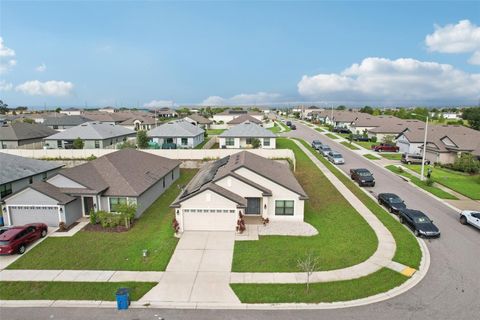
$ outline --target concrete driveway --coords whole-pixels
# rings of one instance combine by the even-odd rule
[[[11,264],[22,256],[23,255],[16,254],[12,254],[14,255],[5,255],[0,256],[0,270],[2,270],[6,268]],[[26,251],[24,255],[28,253],[31,249],[40,243],[56,230],[59,228],[50,228],[49,226],[47,236],[36,241],[32,244],[28,245]]]
[[[235,232],[200,232],[188,231],[183,234],[159,284],[146,294],[140,301],[147,303],[162,302],[182,302],[241,303],[229,286],[229,281],[233,255]]]

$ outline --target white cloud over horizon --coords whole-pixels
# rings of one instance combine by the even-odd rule
[[[448,24],[442,27],[442,26],[435,25],[435,30],[432,34],[426,35],[425,42],[429,51],[454,54],[452,53],[472,53],[472,57],[467,61],[472,64],[480,65],[480,27],[472,23],[468,20],[462,20],[455,24]]]
[[[32,81],[27,81],[22,84],[16,86],[15,90],[23,93],[29,95],[54,96],[67,96],[71,94],[74,87],[74,85],[72,82],[58,81],[53,80],[44,82],[41,82],[37,80],[30,80]]]
[[[5,46],[3,38],[0,35],[0,74],[3,74],[7,72],[13,67],[16,65],[17,61],[14,59],[16,55],[14,50]]]
[[[259,105],[279,102],[282,96],[277,93],[258,92],[251,94],[246,94],[244,93],[233,96],[229,98],[224,98],[220,96],[210,96],[202,101],[201,105],[206,106],[225,106],[232,105],[230,106],[243,105]]]
[[[0,80],[0,91],[9,91],[13,88],[13,84],[5,81],[6,80]]]
[[[177,104],[172,100],[153,100],[149,102],[144,104],[144,108],[150,108],[148,109],[155,108],[164,107],[168,107],[172,108],[177,106]]]
[[[432,62],[426,62],[413,59],[404,58],[393,60],[375,57],[370,57],[352,65],[339,73],[313,75],[313,76],[304,75],[297,85],[299,94],[305,98],[314,99],[356,101],[426,101],[460,99],[473,101],[480,97],[480,74],[470,74],[455,68],[451,65]]]
[[[36,67],[35,70],[38,72],[42,72],[46,71],[47,67],[45,63],[42,63],[42,64]]]

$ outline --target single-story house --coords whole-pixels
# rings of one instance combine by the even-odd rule
[[[267,149],[276,149],[276,135],[269,130],[262,127],[257,124],[247,121],[237,125],[225,131],[219,135],[219,148],[251,148],[253,143],[254,139],[258,139],[260,142],[260,148]]]
[[[5,197],[22,189],[32,183],[45,180],[57,172],[63,165],[57,163],[46,161],[31,159],[0,152],[0,201]]]
[[[255,112],[244,110],[231,110],[229,109],[217,114],[213,115],[213,121],[218,124],[224,123],[225,124],[233,120],[233,119],[242,115],[249,115],[255,118],[260,121],[262,121],[264,116],[263,113]]]
[[[5,123],[0,126],[0,149],[40,149],[43,147],[44,143],[43,139],[56,133],[57,131],[40,124],[33,124],[21,122],[14,122],[12,123]]]
[[[36,182],[13,194],[4,199],[3,212],[7,225],[18,225],[37,222],[43,222],[50,226],[57,226],[62,222],[69,226],[83,216],[89,216],[92,210],[97,211],[101,210],[115,212],[116,205],[126,203],[135,204],[137,208],[136,217],[140,216],[180,175],[179,167],[180,161],[166,158],[133,149],[123,149],[78,166],[62,170],[45,181]]]
[[[204,141],[204,130],[182,119],[180,120],[176,120],[165,123],[149,131],[148,136],[152,142],[156,143],[164,148],[194,148]]]
[[[178,113],[174,110],[170,108],[166,107],[163,107],[150,112],[154,112],[156,115],[157,116],[163,118],[171,118],[178,117]]]
[[[83,110],[76,108],[66,108],[68,109],[60,110],[61,115],[62,114],[71,116],[72,115],[81,115],[83,112]]]
[[[175,216],[180,228],[180,232],[194,230],[216,230],[235,231],[239,215],[253,216],[267,218],[271,221],[279,220],[288,221],[304,221],[304,203],[308,196],[298,182],[287,164],[264,158],[249,152],[244,151],[226,157],[204,166],[183,190],[177,198],[171,205],[175,210]]]
[[[84,142],[84,149],[114,148],[118,143],[122,143],[128,139],[133,139],[136,135],[135,131],[121,126],[94,122],[87,122],[80,125],[55,134],[45,138],[45,147],[53,149],[73,149],[73,141],[79,138]]]
[[[61,131],[77,126],[86,122],[93,121],[81,115],[71,115],[73,116],[57,115],[59,116],[45,118],[43,124],[44,125],[54,130]]]
[[[130,118],[124,121],[119,123],[119,125],[129,129],[137,131],[140,130],[146,130],[146,131],[150,130],[154,128],[158,125],[158,123],[154,117],[148,116],[143,116],[139,115],[141,116],[133,116]]]
[[[113,113],[118,112],[116,111],[118,110],[113,107],[109,106],[109,107],[100,108],[98,111],[100,112]]]
[[[190,123],[203,129],[209,129],[210,125],[212,124],[212,120],[206,118],[198,114],[192,114],[183,118],[184,120],[190,122]]]
[[[237,125],[241,124],[245,122],[249,122],[254,124],[261,125],[262,123],[262,121],[248,114],[243,114],[227,122],[228,127],[230,128]]]

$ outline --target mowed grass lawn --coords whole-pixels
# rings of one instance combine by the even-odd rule
[[[364,154],[363,156],[368,159],[371,160],[379,160],[381,159],[371,154]]]
[[[324,135],[332,139],[339,139],[339,137],[331,133],[327,133]]]
[[[343,301],[358,299],[384,292],[403,283],[407,278],[399,273],[386,268],[384,268],[367,276],[352,280],[321,283],[312,283],[307,293],[305,284],[231,284],[232,289],[243,303],[313,303]]]
[[[421,181],[420,179],[413,175],[409,173],[399,169],[396,165],[390,165],[385,167],[387,169],[393,172],[394,173],[402,176],[409,179],[412,183],[438,197],[442,199],[446,199],[457,200],[458,198],[451,194],[447,192],[432,185],[433,186],[428,186],[425,181]]]
[[[352,150],[359,150],[361,149],[357,147],[351,143],[347,141],[341,141],[343,142],[339,142],[343,145],[348,148]]]
[[[180,178],[153,203],[136,222],[130,231],[119,233],[80,231],[72,237],[59,238],[55,237],[50,237],[46,239],[8,267],[10,269],[44,269],[91,270],[139,270],[144,271],[151,270],[160,271],[165,270],[178,241],[173,235],[173,230],[171,225],[174,214],[173,209],[168,208],[180,191],[176,185],[185,185],[195,174],[197,170],[186,170],[182,169]],[[142,249],[148,249],[148,257],[142,258]]]
[[[281,127],[276,123],[274,123],[274,126],[267,129],[269,130],[273,133],[277,134],[278,133],[281,131]]]
[[[3,280],[0,284],[0,300],[85,300],[108,301],[114,301],[116,298],[115,294],[118,288],[126,287],[130,289],[130,299],[134,301],[138,300],[158,283],[148,282],[27,282],[19,281],[12,282]]]
[[[470,198],[476,200],[480,200],[480,174],[473,175],[465,174],[467,173],[458,172],[438,167],[431,167],[432,171],[431,177],[434,181]],[[405,165],[410,169],[420,174],[421,170],[421,165]],[[425,177],[427,173],[427,166],[424,171]]]
[[[391,160],[396,160],[400,161],[402,157],[402,154],[400,153],[382,153],[384,152],[380,153],[380,156],[386,159]]]
[[[362,147],[366,149],[371,150],[372,145],[374,145],[378,144],[370,141],[355,141],[356,144],[361,146]]]
[[[309,200],[305,201],[304,220],[312,225],[319,231],[318,235],[311,237],[273,236],[261,236],[259,241],[236,241],[235,246],[232,270],[236,272],[298,272],[297,260],[303,257],[310,251],[319,258],[318,270],[330,270],[352,266],[368,259],[376,250],[378,243],[376,236],[373,231],[366,222],[295,143],[289,139],[277,138],[277,149],[285,148],[293,150],[295,154],[297,168],[295,174],[298,180],[309,196]]]
[[[203,142],[196,146],[195,149],[202,149],[207,142],[213,137],[209,136],[205,138]]]
[[[219,135],[225,131],[227,129],[208,129],[207,132],[208,135]]]

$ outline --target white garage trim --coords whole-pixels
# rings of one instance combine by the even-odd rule
[[[19,209],[38,210],[48,210],[55,209],[57,210],[58,218],[59,223],[62,222],[61,214],[60,210],[61,206],[55,205],[6,205],[5,207],[7,211],[8,223],[8,225],[13,225],[13,220],[11,215],[12,213],[12,209]]]
[[[229,208],[217,208],[213,209],[209,208],[190,208],[186,209],[182,209],[183,230],[194,231],[214,230],[219,231],[234,231],[236,227],[237,216],[237,210]]]

